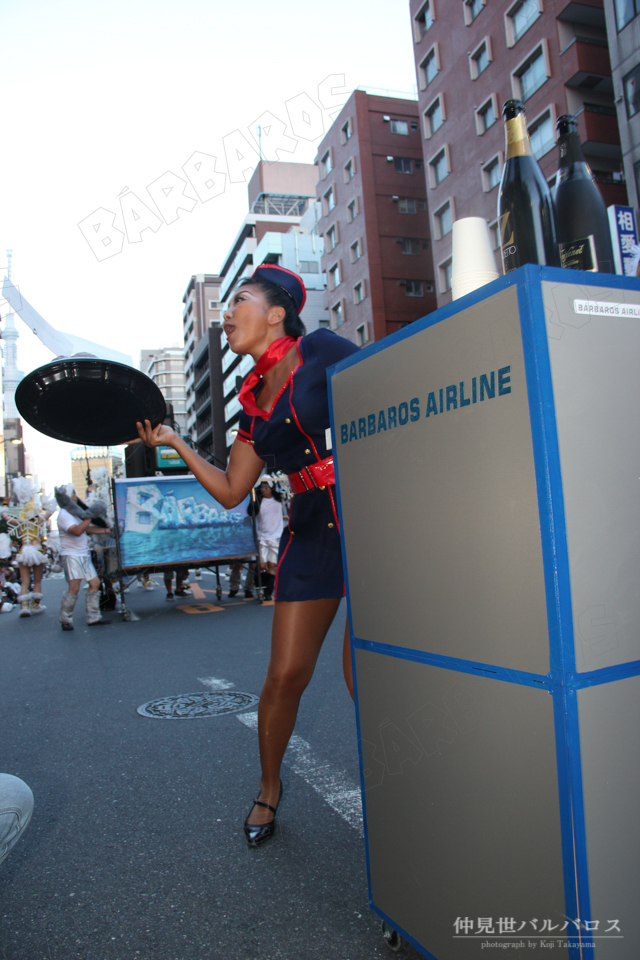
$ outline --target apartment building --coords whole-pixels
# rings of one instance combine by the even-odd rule
[[[307,298],[302,317],[308,334],[320,326],[329,326],[329,314],[323,299],[326,280],[321,264],[324,242],[318,231],[320,208],[315,199],[317,172],[315,165],[278,162],[270,163],[259,162],[248,185],[249,212],[233,242],[220,272],[220,297],[223,309],[239,279],[252,273],[262,263],[278,264],[299,274],[307,290]],[[225,440],[227,452],[235,439],[240,410],[237,394],[242,380],[254,364],[249,356],[240,357],[232,353],[223,337],[221,343],[220,361],[222,377],[221,385]]]
[[[185,385],[186,407],[185,427],[187,433],[197,441],[195,381],[194,366],[195,362],[194,351],[212,324],[220,324],[222,313],[220,306],[220,277],[216,275],[198,274],[191,277],[182,299],[183,306],[184,373]]]
[[[167,403],[172,405],[174,422],[178,425],[180,433],[184,435],[186,428],[186,404],[183,349],[177,345],[155,350],[141,350],[140,369],[155,382],[160,389]]]
[[[501,112],[504,101],[515,97],[524,100],[532,148],[548,181],[553,185],[557,171],[556,118],[563,113],[576,114],[583,149],[607,204],[627,202],[603,0],[517,0],[511,3],[482,0],[411,0],[410,6],[419,94],[419,117],[424,149],[426,192],[431,220],[439,306],[451,300],[451,225],[456,219],[471,216],[484,217],[490,225],[497,266],[501,270],[497,216],[498,189],[504,161],[504,137]]]
[[[635,207],[637,217],[640,204],[640,0],[604,0],[614,92],[619,126],[623,161],[629,204]]]
[[[220,323],[212,323],[196,345],[193,355],[193,407],[195,411],[195,424],[189,433],[196,442],[196,450],[202,456],[220,467],[226,467],[227,451],[224,409],[222,358],[223,343],[226,347],[226,340]]]
[[[325,241],[323,265],[328,281],[324,302],[329,312],[331,329],[360,345],[380,339],[436,308],[433,265],[417,101],[374,95],[355,90],[320,145],[316,160],[318,167],[317,200],[322,204],[318,231]]]

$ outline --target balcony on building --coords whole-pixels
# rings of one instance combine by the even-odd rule
[[[576,35],[561,52],[561,60],[566,86],[586,90],[591,90],[613,96],[613,87],[609,52],[606,39],[589,38]]]
[[[575,114],[578,124],[578,131],[584,153],[591,157],[602,157],[616,159],[621,157],[620,137],[615,108],[610,106],[585,102],[582,108]]]

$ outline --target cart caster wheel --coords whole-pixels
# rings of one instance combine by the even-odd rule
[[[396,931],[384,921],[382,923],[382,932],[383,938],[387,946],[392,952],[396,953],[400,951],[403,945],[402,937]]]
[[[259,603],[262,604],[264,600],[264,591],[262,588],[258,588],[260,589],[257,589],[257,598]]]
[[[220,601],[222,598],[222,591],[221,587],[217,587],[216,592],[216,596],[218,601]]]

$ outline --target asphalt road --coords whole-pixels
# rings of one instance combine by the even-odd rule
[[[56,619],[63,580],[44,581],[46,614],[20,620],[16,611],[0,618],[0,770],[24,778],[36,795],[31,826],[0,869],[0,959],[5,960],[186,960],[365,960],[392,955],[382,940],[379,920],[368,907],[363,837],[347,795],[359,785],[354,710],[341,677],[342,608],[325,643],[312,684],[304,695],[296,729],[296,751],[288,751],[277,836],[262,848],[248,850],[241,827],[259,783],[258,746],[251,716],[236,714],[185,720],[148,719],[135,712],[140,705],[156,698],[207,691],[229,684],[229,690],[259,694],[268,658],[272,607],[224,598],[221,611],[212,593],[168,604],[158,576],[154,592],[131,587],[128,603],[141,619],[129,623],[112,613],[112,626],[87,629],[80,600],[73,633],[63,633]],[[213,578],[202,577],[201,588],[212,589]]]

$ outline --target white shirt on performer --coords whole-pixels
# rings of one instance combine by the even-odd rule
[[[88,537],[86,532],[78,536],[68,533],[69,528],[79,524],[83,521],[72,515],[64,509],[60,509],[57,520],[60,540],[60,555],[75,556],[77,557],[89,555],[90,551]]]
[[[263,497],[260,504],[260,509],[257,515],[257,536],[259,541],[279,541],[283,530],[283,510],[282,503],[274,498]]]

